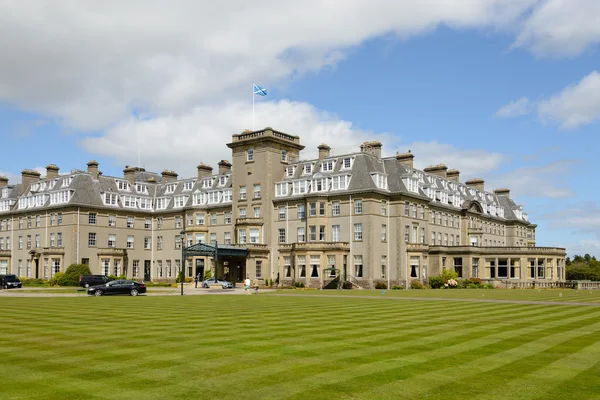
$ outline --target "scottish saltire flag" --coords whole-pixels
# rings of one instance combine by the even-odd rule
[[[254,94],[262,96],[267,96],[267,89],[261,87],[255,84],[253,86]]]

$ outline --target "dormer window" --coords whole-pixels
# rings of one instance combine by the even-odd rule
[[[137,185],[136,183],[136,190],[138,193],[147,194],[148,194],[148,190],[147,185],[138,183]]]
[[[166,209],[169,203],[170,199],[165,197],[161,198],[156,199],[156,209],[158,210],[162,210]]]
[[[129,191],[130,190],[130,186],[128,182],[126,181],[117,180],[116,182],[118,191],[119,190],[125,191]]]
[[[167,184],[165,187],[165,194],[170,194],[174,193],[174,192],[176,188],[177,184],[171,183],[173,184]]]
[[[286,177],[293,177],[294,175],[296,166],[288,166],[286,169]]]
[[[324,161],[322,164],[322,168],[320,169],[324,172],[329,172],[333,171],[333,164],[334,166],[333,160],[327,160],[329,161]]]
[[[388,187],[387,176],[383,174],[379,173],[373,173],[375,174],[371,174],[371,176],[377,188],[385,190],[388,190]]]
[[[9,194],[9,189],[7,188],[3,188],[1,194],[2,194],[2,198],[7,198]]]
[[[348,187],[350,181],[351,175],[343,175],[339,176],[335,176],[331,177],[331,190],[346,190]]]
[[[212,178],[204,178],[202,182],[202,188],[211,188],[213,185],[214,179]]]
[[[310,163],[308,164],[304,164],[303,169],[303,173],[304,175],[308,175],[312,174],[312,164]]]
[[[412,176],[406,177],[402,179],[404,184],[409,192],[416,193],[418,193],[418,179],[415,178],[414,173]]]
[[[344,169],[348,169],[352,167],[352,163],[353,159],[350,157],[344,157],[342,163],[342,168]]]
[[[104,193],[104,199],[103,197],[104,203],[105,205],[116,206],[117,204],[117,194],[115,193]]]
[[[194,186],[195,182],[194,180],[192,180],[184,182],[184,186],[183,190],[185,191],[189,191],[192,190],[193,186]]]
[[[232,197],[233,197],[232,193],[232,189],[228,189],[223,191],[223,202],[229,203],[232,202]]]
[[[254,161],[254,150],[255,149],[251,148],[247,150],[246,155],[247,161]]]
[[[219,181],[218,185],[220,186],[224,186],[225,185],[227,180],[227,176],[221,176],[219,177]]]
[[[65,177],[67,178],[63,178],[62,185],[62,187],[69,187],[73,180],[73,177]]]
[[[174,206],[175,208],[179,208],[184,207],[187,202],[188,198],[188,196],[176,196],[174,199]]]
[[[312,191],[315,192],[323,192],[328,190],[328,179],[326,178],[321,178],[315,179],[312,182]]]
[[[275,195],[276,197],[280,197],[287,196],[288,194],[288,188],[289,184],[286,182],[282,182],[284,183],[277,183],[276,186],[276,191]]]
[[[297,182],[293,182],[293,193],[294,195],[307,193],[308,187],[308,182],[306,181],[295,181]]]

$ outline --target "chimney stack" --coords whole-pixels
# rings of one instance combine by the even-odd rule
[[[379,159],[381,159],[381,155],[382,143],[378,141],[370,141],[368,142],[364,142],[360,147],[361,152],[374,155],[375,156]]]
[[[320,144],[318,147],[319,160],[321,161],[330,156],[331,147],[326,144]]]
[[[414,162],[414,154],[411,153],[411,150],[407,150],[409,151],[405,153],[396,153],[396,159],[403,165],[408,167],[413,168]]]
[[[162,175],[162,179],[161,183],[166,183],[173,182],[177,180],[178,175],[176,172],[169,170],[165,170],[160,174]]]
[[[472,187],[479,190],[483,192],[484,190],[484,183],[485,181],[481,178],[472,178],[474,179],[467,180],[465,183],[467,186]]]
[[[505,196],[510,199],[510,189],[506,188],[497,188],[499,189],[495,189],[494,192],[497,195],[501,195]]]
[[[213,168],[201,162],[197,167],[198,173],[198,180],[200,180],[205,177],[213,175],[212,174]]]
[[[98,168],[99,164],[96,160],[92,160],[87,163],[87,172],[91,175],[94,180],[98,180],[98,176],[100,175]]]
[[[124,170],[123,171],[124,175],[124,179],[128,181],[130,185],[134,185],[135,183],[135,177],[136,169],[133,167],[126,166]]]
[[[451,170],[447,170],[447,178],[452,181],[456,182],[454,183],[459,183],[459,177],[460,173],[458,170],[454,169],[449,169]]]
[[[41,174],[38,172],[34,170],[28,170],[26,169],[22,171],[22,180],[21,195],[25,193],[29,188],[30,184],[40,179]]]
[[[429,166],[424,169],[424,172],[430,173],[439,176],[443,178],[447,178],[447,172],[448,168],[445,164],[441,164]]]
[[[47,180],[51,180],[57,177],[58,177],[59,167],[54,164],[49,164],[46,168],[46,173],[47,171],[46,178]]]
[[[223,175],[226,174],[231,173],[231,169],[232,165],[229,161],[225,160],[221,160],[218,164],[218,171],[219,175]]]
[[[3,188],[8,186],[9,179],[8,178],[4,176],[0,176],[0,188]]]

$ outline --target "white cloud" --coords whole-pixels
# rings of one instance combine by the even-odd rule
[[[600,43],[600,3],[596,0],[546,0],[538,2],[538,6],[534,8],[532,14],[525,22],[512,47],[526,47],[539,56],[576,56],[591,46]]]
[[[580,13],[571,4],[595,6],[592,2],[582,0],[566,2],[527,0],[471,0],[375,1],[349,0],[342,2],[326,2],[315,0],[301,2],[263,1],[240,1],[216,2],[180,1],[176,6],[166,1],[148,2],[140,0],[118,1],[30,1],[5,0],[0,3],[0,45],[3,61],[0,65],[0,99],[28,110],[59,118],[67,125],[79,130],[98,130],[117,124],[128,118],[132,109],[144,111],[158,117],[187,112],[199,105],[224,103],[248,97],[250,83],[254,81],[270,85],[283,84],[292,75],[321,69],[342,59],[346,50],[374,37],[389,34],[404,38],[429,32],[442,25],[460,29],[486,29],[518,32],[520,26],[524,29],[515,45],[534,49],[547,38],[538,32],[553,32],[554,20],[560,22],[560,37],[567,41],[576,37],[579,51],[595,42],[592,26],[597,12]],[[546,11],[552,4],[565,12],[550,13]],[[571,55],[571,47],[558,48]],[[590,33],[581,35],[581,28]]]
[[[539,218],[549,221],[549,227],[552,229],[570,229],[579,233],[594,233],[600,240],[600,231],[598,228],[600,225],[600,204],[593,202],[584,202],[577,204],[572,204],[560,211],[544,215]]]
[[[600,119],[600,73],[594,71],[582,79],[579,83],[567,87],[560,93],[546,100],[540,102],[538,108],[538,114],[543,119],[550,119],[559,122],[563,128],[575,128],[595,121]]]
[[[523,97],[517,100],[509,102],[509,103],[501,108],[496,112],[495,116],[500,117],[513,117],[525,115],[531,113],[533,109],[533,105],[527,97]]]
[[[495,115],[499,117],[515,117],[525,115],[535,111],[542,121],[554,121],[559,123],[563,129],[573,129],[591,123],[600,119],[600,73],[593,71],[578,82],[565,88],[559,93],[547,99],[543,99],[537,102],[531,102],[525,97],[512,101],[498,110]]]

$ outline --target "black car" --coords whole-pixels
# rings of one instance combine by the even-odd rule
[[[22,287],[22,283],[18,278],[16,275],[0,275],[0,288],[5,289],[17,288],[21,288]]]
[[[104,284],[110,281],[110,280],[107,276],[103,275],[81,275],[79,278],[79,286],[88,288],[88,287],[100,285]]]
[[[98,285],[94,286],[88,288],[88,295],[93,295],[97,296],[119,294],[128,294],[132,296],[136,296],[140,294],[146,293],[146,285],[143,283],[139,283],[134,281],[128,280],[115,280],[106,283],[102,285]]]

